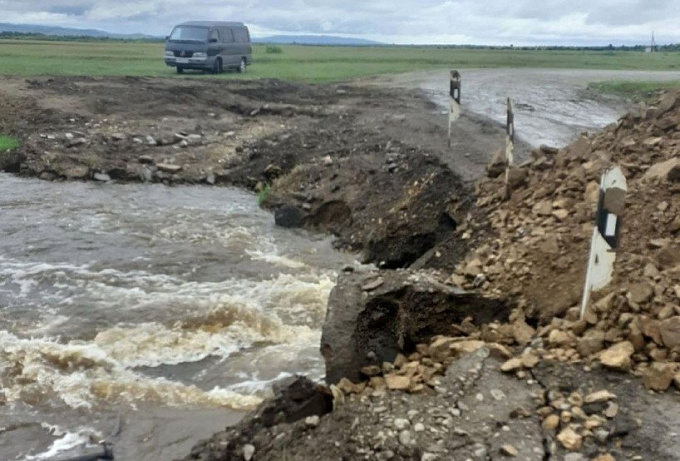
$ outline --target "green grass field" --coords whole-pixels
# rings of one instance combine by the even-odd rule
[[[604,93],[614,94],[619,96],[630,97],[637,100],[653,99],[659,90],[680,89],[680,80],[676,81],[667,81],[663,82],[657,81],[633,81],[613,80],[615,81],[593,82],[588,85],[593,90]]]
[[[266,54],[264,45],[254,45],[254,65],[249,68],[246,78],[276,78],[314,82],[341,81],[364,76],[443,68],[467,68],[516,67],[625,70],[680,70],[680,53],[649,53],[613,51],[579,51],[458,49],[429,47],[349,47],[281,46],[281,54]],[[70,42],[11,40],[0,40],[0,75],[35,76],[39,75],[136,76],[173,76],[175,70],[165,66],[162,60],[163,43],[85,42]],[[206,76],[206,78],[244,78],[235,72],[218,76]]]

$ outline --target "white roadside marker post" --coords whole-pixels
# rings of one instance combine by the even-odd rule
[[[506,133],[506,139],[505,160],[506,164],[505,181],[505,196],[507,200],[510,196],[509,181],[509,171],[514,162],[514,142],[515,138],[514,115],[512,103],[510,98],[507,98],[507,110]]]
[[[581,307],[581,320],[584,317],[589,304],[591,292],[600,290],[611,282],[617,249],[620,241],[621,219],[625,204],[625,197],[627,190],[627,180],[618,166],[603,172],[597,209],[596,223],[593,232]]]
[[[452,139],[451,141],[452,133],[452,126],[460,117],[461,84],[461,74],[456,70],[452,70],[450,73],[450,86],[449,90],[450,96],[450,104],[448,128],[448,147],[451,147]]]

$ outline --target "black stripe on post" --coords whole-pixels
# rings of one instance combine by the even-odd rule
[[[460,106],[461,100],[461,74],[456,70],[450,71],[450,97],[456,101]]]

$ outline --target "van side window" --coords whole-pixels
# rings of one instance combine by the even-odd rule
[[[235,38],[235,41],[239,43],[246,43],[249,41],[248,38],[248,34],[245,28],[238,28],[237,29],[233,29]]]
[[[217,29],[213,29],[210,33],[210,40],[214,40],[213,39],[219,42],[220,40],[220,35],[218,30]]]
[[[223,42],[226,43],[233,43],[234,41],[234,37],[232,31],[232,29],[224,28],[226,29],[222,29],[222,34]]]

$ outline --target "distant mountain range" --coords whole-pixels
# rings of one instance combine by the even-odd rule
[[[0,23],[0,33],[5,32],[16,32],[26,34],[40,34],[48,36],[63,36],[67,37],[82,36],[99,38],[132,39],[155,39],[162,40],[164,37],[137,33],[138,34],[117,34],[95,29],[84,29],[39,25]],[[374,45],[382,45],[382,43],[369,40],[345,37],[322,35],[277,35],[273,36],[252,39],[253,43],[284,44],[321,45],[369,46]]]
[[[336,45],[359,46],[384,45],[382,43],[364,39],[324,35],[276,35],[262,38],[253,38],[254,43],[289,44],[316,45]]]
[[[157,39],[161,37],[137,33],[138,34],[116,34],[105,31],[94,29],[84,29],[49,26],[25,24],[20,24],[0,23],[0,32],[15,32],[29,34],[41,34],[51,36],[66,36],[70,37],[77,36],[84,36],[100,38],[105,37],[123,39]]]

